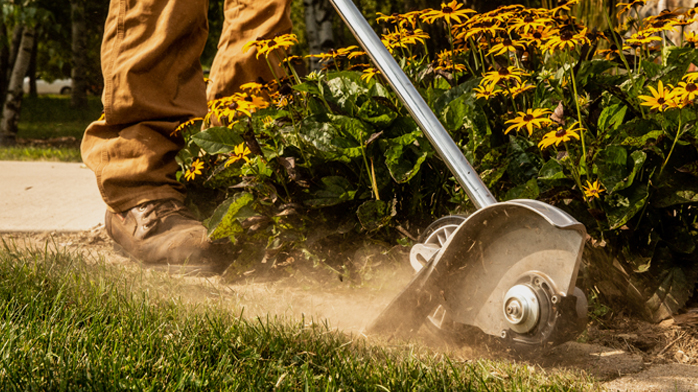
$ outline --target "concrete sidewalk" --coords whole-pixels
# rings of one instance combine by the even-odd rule
[[[80,163],[0,161],[0,232],[85,231],[104,223],[105,205],[101,198],[93,172]]]

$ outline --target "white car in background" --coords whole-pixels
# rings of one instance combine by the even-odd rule
[[[72,89],[72,79],[57,79],[50,83],[45,81],[41,79],[36,79],[37,94],[70,94]],[[29,94],[29,77],[24,78],[23,88],[25,93]]]

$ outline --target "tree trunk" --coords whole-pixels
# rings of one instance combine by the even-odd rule
[[[14,27],[11,40],[10,42],[8,64],[8,68],[6,77],[9,83],[10,76],[12,72],[12,68],[17,56],[22,37],[24,25],[18,23]]]
[[[30,78],[29,79],[29,96],[36,98],[38,95],[36,79],[37,81],[37,67],[38,45],[38,37],[36,37],[32,49],[31,53],[31,57],[28,70],[26,77]]]
[[[35,37],[35,31],[34,27],[24,26],[18,52],[12,69],[6,97],[3,107],[2,118],[0,122],[0,145],[14,145],[16,142],[16,138],[23,94],[23,81],[28,69],[31,57],[31,53]]]
[[[335,44],[332,28],[332,17],[335,12],[328,0],[304,0],[306,28],[310,54],[316,54],[326,52],[333,48]],[[321,67],[317,58],[311,58],[310,67],[311,71],[319,70]]]
[[[87,72],[87,30],[85,14],[85,0],[71,0],[72,39],[72,66],[71,75],[72,79],[71,106],[75,108],[86,109],[88,104],[87,97],[87,80],[86,76]]]
[[[7,76],[9,72],[8,70],[9,66],[9,42],[7,32],[7,27],[4,22],[4,19],[2,7],[0,7],[0,97],[4,97],[7,86],[8,77]]]

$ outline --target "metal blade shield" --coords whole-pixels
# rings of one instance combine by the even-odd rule
[[[573,292],[581,259],[586,233],[584,226],[566,213],[550,205],[534,200],[515,200],[491,205],[477,211],[468,217],[449,238],[441,250],[426,267],[420,271],[401,294],[396,297],[366,331],[374,333],[393,333],[406,336],[416,331],[429,313],[441,304],[455,322],[478,327],[487,334],[498,336],[509,327],[503,313],[503,301],[506,292],[519,281],[522,275],[533,273],[543,276],[552,286],[551,291],[562,298]]]
[[[562,297],[571,294],[574,290],[586,234],[584,226],[559,209],[535,200],[516,200],[496,204],[479,210],[468,218],[449,239],[435,260],[435,269],[444,271],[439,275],[439,283],[434,284],[442,289],[441,303],[454,321],[478,327],[487,334],[499,336],[501,332],[509,328],[503,313],[505,293],[526,274],[535,273],[543,276],[552,284],[551,291]]]

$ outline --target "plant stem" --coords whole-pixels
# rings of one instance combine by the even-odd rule
[[[664,169],[668,163],[669,160],[673,152],[679,138],[682,132],[682,110],[680,110],[679,113],[679,125],[670,150],[660,169],[660,171],[658,176],[660,179]],[[664,126],[662,121],[662,127],[664,131]]]
[[[578,120],[580,129],[580,137],[582,152],[581,164],[584,168],[586,173],[588,174],[588,171],[586,169],[586,157],[585,136],[584,127],[582,121],[581,111],[578,100],[578,93],[576,84],[576,80],[574,72],[574,68],[570,65],[570,76],[573,87],[574,96],[573,97],[577,113]],[[567,52],[565,57],[569,57],[569,52]]]

